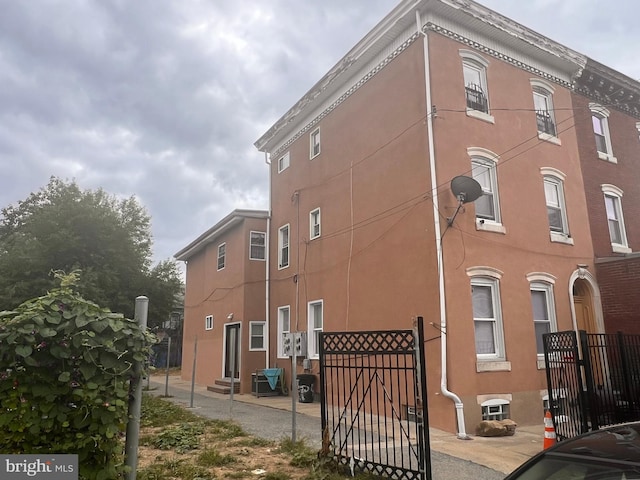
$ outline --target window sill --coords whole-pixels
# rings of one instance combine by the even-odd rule
[[[602,152],[598,151],[597,153],[599,159],[610,162],[611,163],[618,164],[617,159],[615,156]]]
[[[478,360],[476,364],[476,369],[477,373],[486,372],[511,371],[511,361],[484,361]]]
[[[614,253],[622,253],[626,254],[628,253],[632,253],[632,249],[626,246],[618,244],[612,244],[612,249]]]
[[[486,122],[488,123],[495,124],[495,120],[493,116],[487,113],[467,108],[466,111],[466,115]]]
[[[484,231],[503,234],[506,234],[506,228],[502,224],[482,219],[476,219],[476,230],[480,231]]]
[[[545,132],[540,132],[539,130],[538,135],[538,137],[540,140],[548,142],[559,146],[562,144],[560,139],[557,137],[552,135]]]
[[[568,235],[569,234],[554,232],[550,232],[550,238],[551,242],[557,243],[561,243],[569,245],[574,245],[574,241],[573,238]]]

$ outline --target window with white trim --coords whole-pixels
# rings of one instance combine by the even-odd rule
[[[564,194],[564,183],[562,179],[555,176],[547,175],[544,178],[544,189],[548,220],[551,232],[568,236],[569,232]]]
[[[506,400],[500,399],[493,399],[485,401],[481,404],[482,412],[482,420],[502,420],[510,418],[509,407],[510,403]]]
[[[557,331],[555,312],[555,303],[553,293],[553,285],[546,282],[536,281],[530,283],[530,289],[534,326],[536,346],[536,352],[539,357],[544,355],[543,341],[542,336],[547,333]]]
[[[318,128],[311,132],[310,137],[310,159],[312,159],[320,154],[320,129]]]
[[[475,52],[468,50],[460,50],[459,53],[462,58],[463,78],[464,84],[467,115],[475,117],[489,122],[494,124],[494,118],[490,115],[487,80],[487,69],[489,62],[483,57]]]
[[[277,340],[277,350],[278,358],[287,358],[288,356],[283,350],[286,338],[290,332],[290,306],[281,306],[283,307],[278,307],[277,318],[278,335]]]
[[[632,253],[628,245],[622,206],[622,198],[623,194],[622,190],[615,186],[606,184],[601,186],[604,196],[605,206],[611,243],[613,251],[617,253]]]
[[[284,170],[289,167],[290,163],[290,156],[289,151],[282,156],[278,159],[277,164],[278,173],[282,172]]]
[[[265,232],[250,231],[250,260],[265,260],[266,236]]]
[[[617,159],[614,157],[611,142],[608,118],[610,114],[609,110],[602,106],[594,103],[590,103],[589,108],[591,112],[592,119],[592,123],[598,155],[600,159],[609,161],[617,164]]]
[[[289,226],[288,224],[279,228],[278,233],[278,268],[280,269],[285,268],[289,266]]]
[[[323,301],[321,300],[313,301],[308,303],[308,354],[309,358],[319,358],[320,334],[323,329]]]
[[[318,238],[321,234],[321,216],[320,207],[311,211],[309,216],[310,234],[310,239]]]
[[[505,358],[505,352],[502,322],[502,318],[498,279],[486,277],[472,277],[471,282],[471,289],[474,325],[476,352],[478,360],[500,360]]]
[[[475,201],[476,218],[497,223],[501,223],[497,182],[497,174],[495,162],[485,159],[476,157],[472,159],[472,177],[479,183],[482,188],[482,196]]]
[[[265,321],[250,321],[249,324],[249,330],[250,338],[249,347],[250,351],[265,351]]]
[[[226,255],[226,243],[223,243],[218,246],[217,255],[217,270],[221,270],[225,267]]]
[[[554,89],[552,85],[537,79],[530,80],[532,86],[534,106],[538,133],[543,134],[541,138],[546,139],[546,136],[551,137],[557,137],[558,135],[553,106],[553,95]]]
[[[213,315],[209,315],[205,316],[205,330],[212,330],[213,328],[213,321],[214,319]]]

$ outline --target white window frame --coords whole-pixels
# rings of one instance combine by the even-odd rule
[[[277,172],[280,173],[286,169],[290,166],[290,154],[291,153],[287,152],[285,154],[278,158],[277,165]]]
[[[289,267],[290,263],[290,245],[291,241],[290,236],[290,224],[282,225],[278,230],[278,270],[283,269]],[[286,240],[285,237],[285,230],[286,232]]]
[[[533,94],[534,108],[536,119],[536,127],[538,131],[538,138],[561,146],[561,142],[558,136],[558,125],[556,121],[553,103],[553,95],[555,91],[554,87],[550,83],[537,79],[530,79]],[[539,128],[538,117],[539,114],[544,115],[546,114],[553,127],[553,132],[551,133]],[[535,104],[540,101],[544,103],[544,109],[538,109],[538,105]],[[537,102],[536,99],[540,100]]]
[[[527,279],[530,283],[530,291],[532,306],[532,315],[534,326],[534,330],[537,359],[544,361],[544,353],[542,349],[542,335],[538,339],[538,334],[535,328],[536,324],[548,324],[548,333],[557,331],[556,305],[555,304],[554,290],[555,276],[542,272],[535,272],[527,275]],[[547,319],[536,319],[533,307],[533,292],[542,292],[545,297]]]
[[[486,401],[481,404],[482,414],[482,420],[502,420],[510,418],[510,408],[509,410],[510,402],[503,399],[491,399]]]
[[[321,151],[320,129],[319,127],[315,129],[310,133],[310,160],[320,155]]]
[[[249,252],[249,259],[254,260],[265,261],[266,257],[266,232],[256,231],[250,231]],[[260,235],[263,240],[262,244],[254,244],[254,235]],[[254,256],[254,248],[258,249],[262,252],[262,256]]]
[[[323,300],[316,300],[308,302],[307,314],[308,324],[308,332],[307,336],[308,342],[308,358],[313,359],[319,359],[319,333],[323,331],[324,323],[324,311]],[[314,323],[316,319],[315,314],[317,308],[319,308],[320,316],[320,327]]]
[[[214,325],[214,316],[212,315],[208,315],[206,316],[205,317],[205,330],[212,330]]]
[[[564,190],[564,183],[567,176],[562,172],[554,168],[546,167],[542,167],[540,171],[543,177],[543,187],[551,241],[573,245],[574,243],[569,231],[568,220]],[[549,212],[550,208],[559,210],[562,225],[560,231],[552,229]],[[551,200],[547,194],[547,186],[556,190],[558,205],[550,204]]]
[[[266,351],[266,340],[265,342],[266,322],[264,321],[249,321],[249,351]],[[257,347],[253,347],[253,340],[258,338],[261,340],[261,346]],[[263,328],[259,335],[254,334],[254,328],[259,326]]]
[[[502,310],[500,298],[500,284],[501,272],[494,269],[473,267],[467,270],[467,274],[471,277],[471,298],[472,314],[475,332],[479,322],[492,324],[492,331],[494,351],[490,353],[478,353],[477,338],[475,341],[476,349],[476,357],[479,362],[486,361],[502,361],[506,360],[503,326]],[[473,287],[488,287],[490,290],[493,314],[493,317],[477,317],[473,303]]]
[[[622,201],[623,191],[619,188],[613,185],[608,184],[600,185],[604,195],[605,207],[605,213],[607,217],[607,223],[612,249],[616,253],[631,253],[632,249],[628,245],[625,223],[624,219]],[[616,221],[618,226],[620,238],[621,242],[614,242],[611,233],[611,221]],[[615,218],[611,218],[611,213],[607,207],[607,199],[610,198],[613,202]]]
[[[490,112],[490,106],[487,77],[487,69],[489,62],[483,57],[475,52],[469,50],[462,49],[458,52],[462,60],[464,93],[466,112],[467,116],[479,119],[493,124],[496,121]],[[473,71],[478,74],[479,86],[485,98],[487,112],[468,107],[467,96],[467,86],[465,76],[465,70]]]
[[[217,248],[217,269],[218,271],[224,269],[226,265],[226,242],[219,244]]]
[[[290,305],[278,307],[277,314],[277,329],[278,334],[277,341],[277,352],[278,358],[288,358],[288,355],[285,355],[283,351],[284,341],[284,336],[289,334],[291,330],[291,312]],[[286,320],[287,322],[286,329],[284,324],[285,316],[286,311]]]
[[[311,240],[315,239],[321,236],[321,212],[320,208],[316,208],[310,212],[309,217],[309,226],[310,230],[309,234]]]
[[[594,137],[594,141],[597,136],[601,136],[605,144],[606,153],[599,149],[596,140],[596,147],[598,158],[607,161],[614,163],[617,163],[617,159],[613,154],[612,144],[610,134],[609,121],[608,121],[610,114],[609,110],[598,104],[594,103],[590,103],[589,108],[591,112]],[[596,118],[603,133],[600,134],[595,132],[595,124]]]
[[[478,175],[480,169],[487,172],[489,177],[489,185],[484,185],[480,182],[483,191],[483,195],[492,195],[493,218],[485,218],[485,216],[479,215],[476,207],[476,230],[490,231],[498,233],[507,233],[502,223],[497,174],[497,167],[500,156],[484,148],[470,147],[466,150],[471,159],[471,174],[474,179],[478,179]]]

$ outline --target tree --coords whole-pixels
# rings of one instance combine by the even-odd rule
[[[177,267],[172,260],[167,260],[152,268],[152,240],[149,215],[134,197],[118,199],[102,190],[81,190],[76,183],[52,177],[47,186],[30,195],[24,200],[2,209],[0,221],[0,310],[13,308],[28,299],[43,295],[55,286],[52,271],[81,271],[80,294],[89,300],[132,319],[136,296],[148,295],[156,323],[167,319],[173,307],[174,297],[179,293],[180,281]]]

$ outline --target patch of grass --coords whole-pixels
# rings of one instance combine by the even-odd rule
[[[208,470],[192,463],[182,460],[169,459],[161,463],[158,463],[137,471],[135,476],[139,480],[164,480],[168,478],[185,479],[214,480]]]
[[[205,431],[203,422],[197,423],[184,423],[174,426],[170,426],[152,439],[151,444],[156,448],[163,450],[174,450],[179,453],[183,453],[187,451],[197,449],[200,444],[200,437]]]
[[[246,437],[247,433],[235,422],[226,420],[211,420],[207,422],[208,428],[208,433],[215,436],[217,439],[224,440],[228,440],[240,437]]]
[[[264,447],[275,446],[275,442],[268,440],[256,437],[247,437],[239,440],[235,442],[235,445],[242,447]]]
[[[286,438],[279,442],[279,448],[281,452],[291,456],[290,465],[297,467],[308,467],[313,465],[317,458],[317,452],[311,448],[307,446],[304,439],[294,442],[290,439]]]
[[[140,423],[142,427],[154,427],[165,426],[168,422],[169,418],[172,423],[181,422],[193,422],[201,420],[201,418],[179,406],[155,396],[147,394],[143,394],[141,404],[141,408]]]
[[[196,461],[197,464],[204,467],[214,467],[223,466],[235,463],[238,461],[234,456],[230,455],[223,455],[215,449],[211,448],[207,448],[197,456]]]
[[[291,476],[288,474],[284,472],[270,472],[268,473],[261,478],[264,480],[291,480]]]

